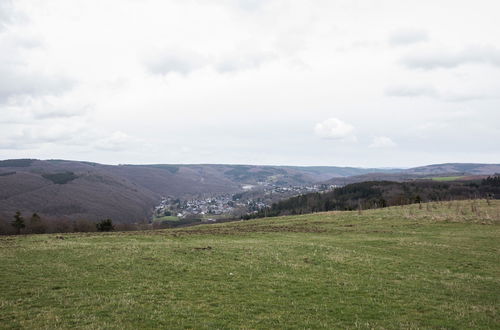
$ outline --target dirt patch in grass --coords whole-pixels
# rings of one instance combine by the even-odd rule
[[[212,248],[211,246],[208,246],[204,247],[195,247],[194,250],[211,250]]]
[[[197,229],[183,230],[179,230],[164,232],[164,234],[176,236],[193,235],[237,235],[247,233],[280,233],[284,232],[299,233],[323,233],[329,230],[317,226],[303,225],[246,225],[244,226],[233,226],[196,228]]]

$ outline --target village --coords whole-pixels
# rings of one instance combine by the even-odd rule
[[[317,184],[319,185],[295,186],[280,186],[268,185],[255,187],[247,185],[243,187],[243,191],[235,194],[220,194],[202,195],[183,199],[172,196],[166,196],[162,198],[158,206],[155,207],[153,221],[173,221],[181,219],[196,218],[210,222],[218,219],[239,217],[246,214],[256,213],[278,201],[287,198],[313,192],[324,192],[332,190],[339,186],[333,185]]]

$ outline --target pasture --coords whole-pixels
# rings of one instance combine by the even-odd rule
[[[114,328],[119,329],[156,328],[229,328],[234,329],[303,328],[455,328],[500,328],[500,201],[482,200],[420,204],[364,211],[331,212],[153,231],[10,236],[0,238],[0,328]]]

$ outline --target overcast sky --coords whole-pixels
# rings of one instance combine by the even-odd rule
[[[412,166],[445,162],[477,162],[500,163],[500,0],[205,0],[50,0],[44,1],[0,0],[0,159],[26,158],[86,160],[107,163],[212,163],[296,165],[344,165],[368,167]]]

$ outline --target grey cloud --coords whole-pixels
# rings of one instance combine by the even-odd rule
[[[47,111],[43,112],[38,112],[34,113],[34,118],[39,119],[45,119],[66,118],[79,117],[83,115],[87,112],[88,107],[82,107],[84,108],[70,109],[65,109],[61,108],[57,109],[51,109]]]
[[[2,139],[2,141],[0,141],[0,150],[24,150],[32,148],[30,147],[32,146],[28,145],[22,141],[10,139],[6,140],[7,139]]]
[[[108,151],[123,151],[128,149],[133,146],[135,146],[138,141],[125,133],[120,131],[116,131],[109,136],[100,139],[95,142],[94,147],[101,150]]]
[[[400,60],[402,64],[411,69],[419,69],[430,70],[440,68],[453,68],[465,64],[471,63],[488,64],[496,66],[500,66],[500,50],[494,47],[488,46],[472,46],[455,53],[443,52],[432,52],[408,55]]]
[[[44,71],[33,68],[30,62],[27,58],[34,49],[42,47],[42,43],[33,36],[22,34],[17,34],[13,32],[0,34],[0,105],[6,102],[12,97],[25,97],[30,96],[34,97],[46,95],[56,95],[71,89],[74,85],[74,81],[55,72],[49,74]]]
[[[239,55],[237,54],[227,57],[215,64],[215,69],[220,73],[229,73],[239,71],[246,70],[259,67],[265,63],[275,59],[276,57],[274,54],[265,52],[260,53],[244,54]]]
[[[0,31],[2,31],[5,27],[11,20],[12,8],[12,1],[8,0],[3,0],[1,1],[0,2]]]
[[[19,68],[15,67],[9,68],[0,68],[0,104],[9,100],[9,98],[19,96],[28,96],[57,95],[70,89],[74,86],[74,82],[67,78],[59,76],[50,76],[42,73],[29,71],[24,68]]]
[[[235,0],[237,6],[241,9],[249,11],[254,11],[260,9],[262,6],[266,1],[262,0]]]
[[[14,24],[25,23],[29,20],[26,14],[18,10],[15,6],[16,2],[12,0],[0,0],[0,34],[4,30],[9,26]]]
[[[486,100],[497,99],[500,97],[487,94],[448,94],[442,96],[442,100],[449,102],[464,102],[475,101]]]
[[[154,74],[160,74],[164,75],[175,72],[186,75],[206,65],[206,59],[202,56],[194,52],[176,51],[163,51],[155,54],[146,59],[145,64],[150,72]]]
[[[55,99],[53,100],[45,98],[40,98],[38,99],[32,99],[20,106],[22,106],[28,110],[34,119],[63,119],[83,116],[89,112],[93,105],[86,103],[72,101],[71,103],[64,99]]]
[[[43,96],[33,97],[29,96],[21,97],[17,97],[6,103],[0,106],[0,125],[13,126],[21,124],[35,124],[46,125],[51,123],[64,121],[69,122],[68,119],[73,119],[70,121],[77,121],[77,116],[81,119],[89,114],[95,105],[89,102],[76,100],[73,93],[69,93],[61,96]]]
[[[14,54],[19,55],[19,50],[28,50],[36,48],[41,48],[44,44],[34,35],[29,35],[11,32],[3,35],[0,41],[3,45],[2,50],[4,51],[8,51],[11,58]],[[6,58],[3,55],[2,58]]]
[[[35,148],[44,144],[73,145],[78,145],[84,133],[81,127],[65,126],[60,125],[47,127],[36,125],[26,126],[20,130],[15,130],[5,131],[0,134],[0,149],[6,150],[29,149]]]
[[[227,7],[242,11],[252,13],[250,12],[255,12],[261,9],[263,5],[272,1],[273,0],[193,0],[196,2],[204,5],[208,3],[211,4]],[[181,2],[185,2],[185,0],[178,0]]]
[[[411,29],[403,29],[394,32],[390,35],[389,42],[391,45],[396,46],[407,45],[422,42],[430,40],[428,34],[425,30]]]
[[[388,96],[403,97],[438,97],[439,94],[435,88],[431,86],[414,86],[400,85],[398,86],[392,86],[386,89],[384,93]]]
[[[194,71],[209,67],[220,73],[229,73],[257,68],[265,63],[275,59],[276,55],[270,52],[237,52],[215,59],[207,56],[205,57],[197,53],[183,51],[175,52],[168,52],[158,53],[148,58],[145,62],[145,64],[149,71],[154,74],[166,75],[170,73],[177,73],[187,75]]]
[[[499,97],[487,94],[470,94],[447,92],[441,92],[437,90],[437,89],[430,85],[413,86],[405,85],[398,85],[386,88],[385,95],[392,97],[427,97],[447,102],[464,102],[484,100],[491,99],[495,99]]]

